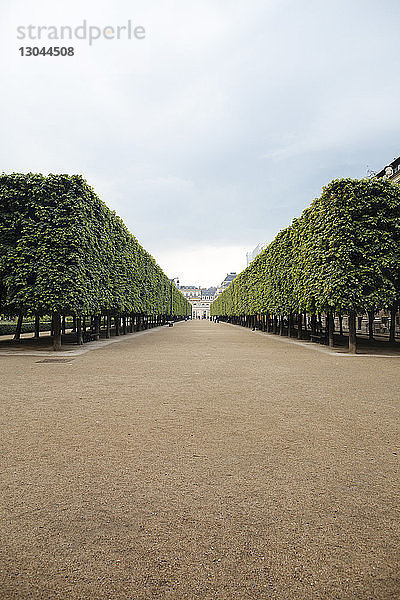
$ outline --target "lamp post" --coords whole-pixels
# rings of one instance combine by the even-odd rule
[[[179,278],[177,277],[175,277],[170,280],[171,284],[171,303],[170,318],[170,322],[169,326],[173,326],[173,286],[175,279],[178,286],[179,284]]]

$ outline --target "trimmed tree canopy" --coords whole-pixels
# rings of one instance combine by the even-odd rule
[[[274,240],[231,284],[211,305],[211,314],[225,316],[265,313],[280,315],[307,311],[311,313],[333,310],[344,313],[385,308],[398,303],[400,295],[400,186],[383,179],[341,179],[333,181],[324,188],[321,197],[316,199],[290,227],[278,233]]]
[[[143,249],[118,216],[105,205],[81,176],[77,175],[3,174],[0,178],[0,304],[2,312],[48,314],[54,311],[64,314],[96,314],[108,311],[119,313],[170,314],[171,288],[173,295],[173,311],[175,315],[191,314],[191,305],[169,280],[151,256]]]

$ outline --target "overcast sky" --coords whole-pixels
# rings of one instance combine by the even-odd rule
[[[113,0],[70,0],[60,3],[44,0],[1,0],[1,169],[5,172],[81,173],[110,208],[114,209],[170,277],[179,276],[182,284],[218,285],[228,272],[243,270],[246,252],[264,240],[270,240],[320,194],[322,186],[335,177],[365,177],[367,169],[379,170],[400,154],[399,0],[200,0]],[[86,40],[17,40],[17,27],[30,25],[78,27],[84,21],[93,26],[144,26],[146,39],[99,39],[90,46]],[[19,46],[74,46],[74,57],[20,57]]]

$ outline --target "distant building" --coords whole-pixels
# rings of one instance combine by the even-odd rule
[[[179,289],[182,294],[188,299],[201,297],[201,288],[198,286],[180,286]]]
[[[201,290],[201,296],[202,300],[208,300],[213,301],[215,297],[216,287],[209,287],[211,288]]]
[[[228,273],[223,281],[222,280],[221,287],[225,289],[226,289],[235,278],[236,278],[237,274],[236,272],[230,272],[232,273]]]
[[[225,278],[217,288],[214,297],[214,299],[220,295],[230,284],[236,278],[237,274],[236,272],[232,272],[227,274]]]
[[[199,286],[181,286],[179,289],[192,305],[192,318],[209,318],[210,314],[210,306],[214,298],[216,288],[202,288]]]
[[[224,280],[218,288],[213,286],[209,288],[202,288],[199,286],[188,285],[190,286],[180,286],[179,289],[192,305],[192,317],[196,319],[199,318],[201,319],[210,317],[210,308],[211,304],[215,299],[233,280],[236,276],[236,273],[228,273]]]
[[[376,178],[385,178],[390,180],[395,183],[400,183],[400,156],[392,161],[389,165],[385,166],[382,170],[375,175]]]
[[[247,253],[246,254],[246,258],[247,266],[249,266],[251,262],[255,259],[255,257],[259,254],[264,250],[268,243],[267,242],[263,242],[263,243],[258,244],[253,250]]]

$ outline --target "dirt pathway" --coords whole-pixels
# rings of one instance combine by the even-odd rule
[[[1,356],[1,420],[0,597],[4,599],[173,600],[320,599],[394,600],[400,596],[396,550],[398,539],[398,450],[395,445],[400,382],[398,358],[359,357],[354,360],[323,354],[224,324],[194,321],[128,339],[60,363],[39,362],[40,357]]]

